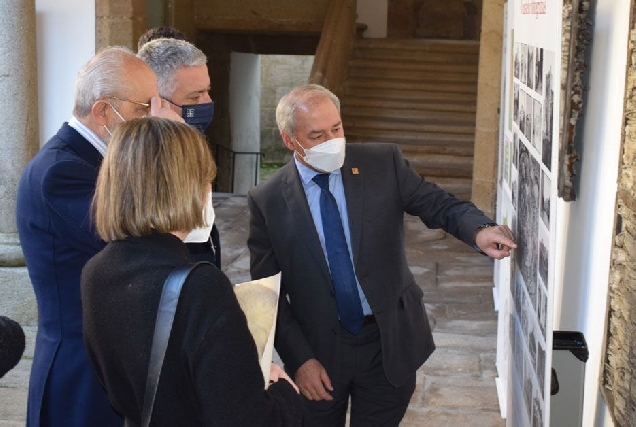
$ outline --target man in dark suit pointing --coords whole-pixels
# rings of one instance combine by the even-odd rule
[[[251,275],[256,279],[283,272],[275,343],[277,351],[306,399],[304,425],[317,427],[344,426],[348,403],[351,398],[351,426],[397,426],[404,415],[415,386],[415,373],[435,349],[420,289],[409,270],[405,256],[403,223],[404,213],[419,216],[429,228],[440,228],[490,256],[499,259],[506,257],[516,245],[508,227],[496,225],[470,202],[460,200],[419,176],[403,158],[397,146],[392,144],[345,144],[339,99],[332,93],[319,85],[306,85],[292,90],[280,100],[276,112],[277,123],[284,143],[294,154],[294,159],[264,183],[249,193]]]

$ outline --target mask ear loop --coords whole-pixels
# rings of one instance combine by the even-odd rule
[[[179,113],[182,117],[183,113],[183,105],[181,105],[181,106],[175,103],[170,99],[168,98],[163,98],[163,97],[161,98],[167,101],[174,106],[180,109],[182,111]]]
[[[293,137],[295,138],[293,138],[297,145],[302,149],[305,154],[306,155],[301,155],[300,152],[296,151],[296,152],[302,159],[306,161],[306,159],[307,149],[304,148],[297,139],[297,138]]]
[[[167,98],[162,98],[167,101],[171,104],[179,108],[183,108],[183,106],[177,104],[172,101],[171,99]]]
[[[122,122],[126,122],[126,121],[123,117],[118,111],[110,102],[106,101],[103,102],[105,102],[110,106],[118,117]]]

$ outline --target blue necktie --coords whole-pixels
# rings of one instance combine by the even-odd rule
[[[361,302],[359,297],[355,275],[348,248],[340,215],[336,201],[329,189],[329,174],[318,174],[312,180],[321,187],[320,208],[328,262],[335,291],[339,315],[341,324],[344,329],[355,335],[359,332],[363,324],[364,318]]]

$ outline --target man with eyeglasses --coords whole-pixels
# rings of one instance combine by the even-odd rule
[[[214,113],[214,103],[209,94],[211,86],[206,55],[193,44],[181,39],[164,37],[155,38],[147,33],[141,37],[149,40],[140,46],[137,56],[146,62],[153,70],[157,77],[160,97],[169,102],[171,108],[188,123],[203,133],[211,123]],[[192,259],[196,261],[209,261],[221,269],[221,256],[219,232],[214,223],[210,234],[201,229],[195,229],[185,240]],[[207,208],[207,217],[213,222],[214,216],[211,192]],[[173,34],[176,30],[169,32],[165,29],[156,33],[160,35]]]
[[[152,70],[131,51],[121,47],[109,47],[95,55],[79,72],[76,81],[73,115],[41,149],[25,168],[18,186],[17,205],[17,225],[21,244],[38,305],[39,319],[30,380],[27,413],[27,426],[123,426],[123,420],[112,408],[105,392],[98,382],[82,341],[82,315],[80,295],[80,274],[85,263],[105,246],[93,229],[90,216],[90,206],[99,169],[111,135],[118,124],[127,120],[150,115],[182,120],[159,96],[156,77]]]

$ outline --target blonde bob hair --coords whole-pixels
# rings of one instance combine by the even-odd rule
[[[204,225],[203,211],[210,189],[210,184],[216,174],[216,167],[203,135],[189,125],[162,118],[149,117],[131,120],[117,126],[109,142],[107,152],[98,176],[92,207],[97,232],[104,241],[122,240],[132,236],[139,237],[149,235],[154,231],[162,233],[175,232],[186,232]]]

